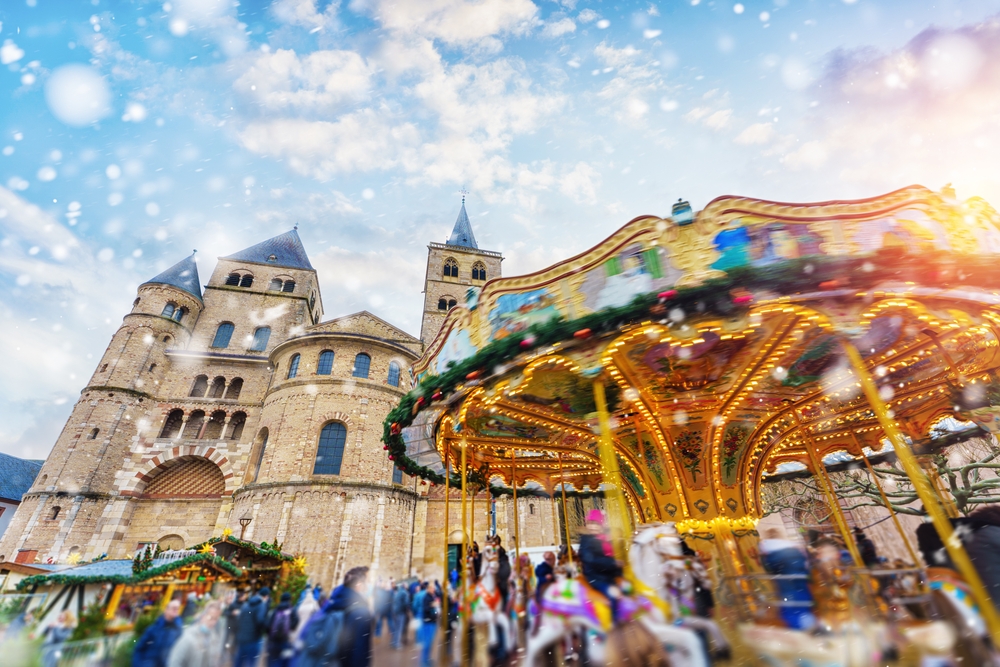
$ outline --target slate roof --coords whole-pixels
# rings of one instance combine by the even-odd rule
[[[308,258],[307,253],[295,228],[287,232],[247,248],[222,259],[241,261],[299,269],[314,270]],[[273,255],[274,259],[270,259]]]
[[[0,498],[20,502],[21,498],[30,488],[38,474],[44,461],[23,459],[0,453]]]
[[[193,254],[143,284],[164,284],[173,286],[192,294],[202,301],[202,292],[194,252]]]
[[[465,247],[479,250],[466,210],[464,199],[462,205],[453,229],[451,236],[446,243],[448,245]]]

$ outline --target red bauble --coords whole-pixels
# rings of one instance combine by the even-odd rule
[[[662,292],[658,294],[658,298],[662,300],[667,300],[672,298],[677,295],[678,291],[673,289],[667,290]]]
[[[587,328],[583,329],[577,331],[573,334],[574,338],[580,339],[584,339],[589,338],[592,334],[591,329]]]

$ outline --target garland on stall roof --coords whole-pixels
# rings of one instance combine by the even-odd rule
[[[709,280],[701,284],[638,296],[625,306],[604,309],[573,320],[558,318],[488,344],[472,356],[458,363],[450,362],[444,374],[424,376],[418,386],[407,394],[385,420],[382,440],[390,460],[403,472],[439,484],[445,483],[444,476],[425,466],[420,466],[407,455],[401,430],[412,424],[420,410],[446,399],[464,384],[491,375],[496,367],[514,361],[520,354],[557,343],[615,332],[624,326],[650,320],[662,320],[670,309],[680,308],[685,314],[731,316],[752,306],[751,290],[778,291],[783,295],[828,291],[859,289],[888,282],[905,282],[909,284],[940,287],[975,285],[992,288],[1000,287],[1000,263],[992,256],[955,256],[935,254],[907,255],[904,250],[895,251],[883,249],[878,256],[844,257],[812,256],[757,267],[747,266],[729,269],[725,276]],[[461,485],[461,477],[452,475],[452,484]]]
[[[282,553],[281,548],[281,544],[276,543],[272,545],[266,542],[258,544],[227,535],[222,537],[213,537],[206,541],[191,548],[197,550],[223,542],[235,545],[261,555],[263,555],[286,561],[293,561],[295,557]]]
[[[17,584],[16,589],[21,591],[36,585],[58,584],[63,585],[80,585],[105,583],[122,584],[137,584],[187,566],[201,563],[219,568],[235,578],[242,576],[243,570],[212,554],[198,553],[159,566],[153,567],[134,575],[79,575],[75,576],[70,573],[44,574],[34,575],[25,578]]]

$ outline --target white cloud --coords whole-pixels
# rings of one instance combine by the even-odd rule
[[[10,39],[6,39],[0,49],[0,64],[7,65],[15,62],[21,59],[26,53],[21,49]]]
[[[717,131],[725,129],[729,124],[732,113],[732,109],[723,109],[714,112],[707,117],[703,123],[706,127]]]
[[[745,145],[766,143],[771,140],[774,135],[773,127],[771,123],[757,123],[749,126],[742,131],[735,139],[736,143]]]
[[[170,12],[168,20],[169,29],[175,36],[183,37],[191,30],[196,30],[216,43],[228,57],[232,57],[245,51],[247,46],[246,26],[237,19],[237,4],[227,0],[174,0],[170,5]]]
[[[272,5],[271,10],[277,19],[287,24],[311,28],[310,32],[316,32],[320,30],[337,27],[337,16],[338,2],[331,2],[323,12],[318,11],[316,0],[278,0]]]
[[[600,175],[593,167],[586,163],[580,162],[568,173],[559,178],[559,191],[579,204],[594,205],[598,202],[597,191],[601,180]]]
[[[286,108],[302,110],[325,110],[342,103],[362,100],[368,96],[371,85],[372,69],[359,54],[352,51],[329,50],[319,51],[300,57],[292,50],[280,49],[272,53],[260,54],[253,63],[233,84],[234,89],[250,97],[266,109],[275,110]]]
[[[250,151],[283,158],[294,171],[326,181],[338,173],[363,172],[391,169],[400,165],[406,152],[412,150],[419,142],[419,131],[410,123],[393,124],[390,118],[372,109],[362,110],[341,116],[335,121],[314,121],[302,119],[283,119],[250,123],[238,134],[242,145]]]
[[[538,8],[529,0],[409,0],[403,3],[392,0],[373,0],[370,10],[385,28],[396,32],[420,35],[440,40],[448,45],[477,46],[488,38],[508,34],[526,34],[534,23]]]
[[[597,12],[593,10],[588,8],[583,10],[578,14],[577,19],[582,23],[589,23],[594,21],[600,18],[600,16]]]
[[[573,33],[576,29],[576,24],[571,18],[564,18],[557,21],[551,22],[546,22],[542,32],[542,36],[548,38],[556,38],[568,33]]]
[[[827,161],[828,155],[828,150],[822,141],[807,141],[798,149],[788,153],[782,158],[782,162],[793,169],[814,169],[820,167]]]

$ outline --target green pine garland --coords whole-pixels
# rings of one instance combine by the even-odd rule
[[[285,561],[293,561],[295,557],[285,554],[281,552],[281,545],[276,543],[272,545],[264,542],[259,545],[254,543],[230,536],[228,538],[218,537],[214,537],[203,543],[194,546],[192,549],[199,550],[203,548],[207,545],[215,545],[222,542],[232,544],[251,551],[259,555],[263,555]]]
[[[200,563],[213,566],[226,572],[235,578],[242,576],[243,572],[241,568],[233,565],[213,554],[198,553],[159,566],[153,567],[132,575],[97,575],[75,576],[68,572],[62,573],[33,575],[24,579],[17,584],[16,589],[21,591],[36,585],[58,584],[63,585],[80,585],[105,583],[134,585],[158,577],[180,568]]]
[[[666,309],[681,308],[686,314],[732,316],[750,307],[749,303],[736,305],[730,295],[733,290],[754,290],[775,291],[785,295],[826,291],[845,290],[843,296],[851,296],[853,291],[892,281],[941,288],[972,285],[990,289],[1000,288],[1000,263],[994,257],[935,254],[908,255],[903,251],[883,250],[878,255],[843,257],[817,256],[789,260],[759,267],[747,266],[730,269],[725,276],[692,287],[678,287],[664,303],[653,293],[638,296],[625,306],[609,308],[572,320],[557,318],[486,345],[472,356],[456,364],[452,363],[442,375],[426,375],[417,387],[409,392],[386,417],[382,439],[394,464],[406,474],[420,477],[434,484],[444,484],[444,476],[415,462],[407,454],[401,430],[412,424],[419,410],[430,405],[439,391],[438,400],[444,400],[468,381],[467,375],[477,371],[484,377],[489,376],[497,366],[510,363],[529,350],[573,340],[575,333],[588,329],[594,337],[615,332],[625,326],[663,318]],[[469,471],[467,479],[471,483],[486,485],[476,471]],[[461,485],[461,477],[452,474],[451,484]],[[526,340],[532,341],[527,349],[520,344]]]

